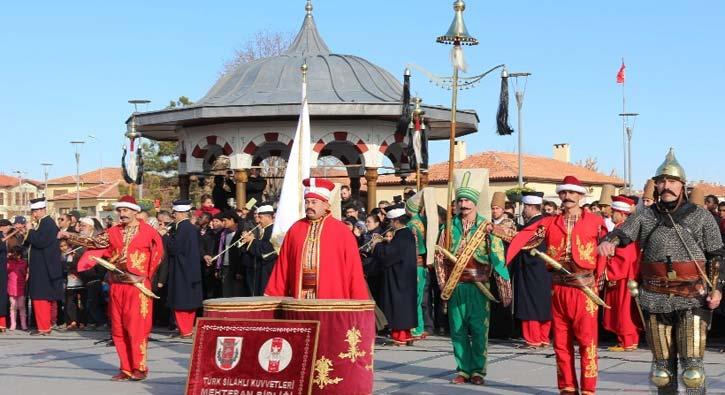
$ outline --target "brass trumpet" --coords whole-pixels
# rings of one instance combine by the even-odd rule
[[[366,243],[359,247],[359,252],[362,253],[370,253],[372,245],[375,240],[376,235],[382,238],[385,234],[394,230],[392,226],[383,231],[381,234],[374,234],[369,242]]]

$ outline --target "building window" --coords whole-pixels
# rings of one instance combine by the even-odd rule
[[[31,193],[29,193],[29,200],[35,199],[36,197],[35,193],[33,192]]]
[[[92,217],[96,216],[96,207],[84,207],[83,206],[82,211],[85,211],[86,215]]]
[[[5,205],[5,195],[4,193],[0,193],[0,206],[3,205]]]
[[[15,192],[15,205],[17,206],[22,205],[21,194],[20,192]]]
[[[68,190],[66,189],[58,189],[53,191],[53,197],[57,197],[68,193]]]

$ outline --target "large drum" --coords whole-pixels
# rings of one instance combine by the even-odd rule
[[[308,299],[284,299],[280,305],[281,314],[279,318],[293,320],[315,320],[320,322],[316,359],[313,369],[312,394],[326,394],[367,395],[373,393],[373,359],[375,335],[375,318],[374,311],[375,305],[373,301],[362,300]]]
[[[273,319],[280,318],[278,313],[281,301],[286,298],[272,297],[235,297],[233,298],[226,298],[208,299],[203,302],[204,312],[204,317],[217,318],[235,318],[258,319]]]

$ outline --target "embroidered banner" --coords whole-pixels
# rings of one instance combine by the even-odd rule
[[[319,322],[306,320],[264,320],[221,318],[199,318],[190,361],[186,393],[192,395],[301,395],[310,394],[311,390],[312,367],[316,357]]]

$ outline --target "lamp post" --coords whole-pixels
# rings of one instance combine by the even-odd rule
[[[522,116],[522,109],[528,77],[532,74],[528,72],[515,72],[513,73],[508,73],[508,78],[515,78],[515,95],[517,106],[518,128],[518,187],[523,188],[523,176],[522,153],[523,139]],[[524,78],[524,85],[523,90],[519,90],[518,78]]]
[[[469,34],[463,20],[463,12],[465,9],[465,3],[461,0],[456,0],[453,5],[455,13],[454,19],[445,35],[437,37],[436,42],[444,44],[453,45],[452,53],[453,65],[453,72],[451,82],[452,95],[451,106],[449,143],[448,181],[447,198],[448,211],[446,221],[446,228],[447,232],[446,243],[446,247],[450,247],[451,239],[453,204],[452,205],[454,182],[453,177],[455,141],[458,86],[458,74],[459,68],[463,68],[463,53],[461,45],[478,45],[478,40]]]
[[[50,163],[41,163],[42,168],[43,166],[44,180],[44,189],[43,196],[47,198],[48,178],[49,172],[49,168],[54,164]]]
[[[71,141],[70,143],[74,146],[75,150],[76,172],[76,210],[80,212],[80,180],[79,170],[80,152],[82,145],[86,142],[82,141]]]
[[[625,160],[626,166],[625,183],[625,187],[631,194],[632,182],[632,169],[631,146],[631,142],[632,132],[637,117],[640,113],[626,112],[618,114],[623,118],[623,122],[625,130],[626,144],[626,155]],[[629,124],[630,117],[632,119],[632,123],[630,126]]]

